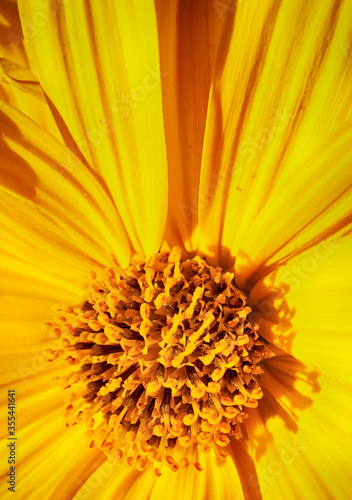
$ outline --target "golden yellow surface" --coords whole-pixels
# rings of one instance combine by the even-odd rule
[[[16,389],[17,454],[15,495],[7,490],[8,456],[5,440],[0,450],[0,497],[26,499],[131,499],[150,500],[348,499],[351,495],[351,369],[352,135],[352,0],[334,0],[19,0],[0,1],[0,209],[1,437],[7,440],[7,389]],[[160,478],[109,464],[101,452],[89,448],[80,425],[66,430],[62,415],[63,394],[52,380],[66,369],[44,361],[45,348],[53,346],[44,323],[52,319],[55,307],[80,303],[89,271],[108,267],[111,251],[125,267],[134,253],[149,257],[165,240],[190,256],[198,253],[211,264],[235,273],[237,285],[248,294],[248,303],[256,313],[262,337],[274,347],[276,356],[263,365],[263,398],[246,421],[244,439],[232,439],[229,458],[221,465],[212,452],[201,457],[202,473],[166,471]]]

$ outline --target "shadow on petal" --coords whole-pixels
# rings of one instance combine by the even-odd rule
[[[247,441],[243,440],[235,439],[231,444],[229,451],[232,459],[236,466],[242,487],[243,494],[242,498],[246,500],[261,500],[262,497],[256,470],[256,465],[248,451]]]
[[[11,145],[7,142],[6,137],[16,137],[20,138],[22,134],[19,128],[4,113],[0,113],[0,121],[2,129],[7,132],[0,137],[0,149],[2,160],[0,175],[0,181],[1,185],[21,196],[30,200],[34,200],[36,196],[36,188],[39,184],[39,180],[35,172],[25,160],[18,154],[11,149]]]
[[[253,312],[249,315],[250,322],[259,324],[259,332],[261,339],[275,355],[271,358],[264,360],[260,363],[263,373],[260,379],[260,384],[263,390],[263,397],[259,400],[257,408],[248,410],[248,419],[244,421],[243,430],[243,438],[233,439],[229,447],[230,454],[237,465],[245,498],[261,498],[256,468],[256,464],[267,451],[269,443],[274,441],[275,437],[269,429],[269,422],[273,419],[281,419],[288,433],[297,434],[299,430],[299,413],[306,410],[314,404],[314,395],[320,391],[319,379],[320,373],[315,367],[310,367],[306,365],[291,354],[297,332],[293,325],[293,319],[296,313],[295,308],[286,300],[291,287],[285,282],[277,284],[276,279],[276,271],[264,280],[243,288],[247,296],[247,301]],[[248,255],[241,255],[241,268],[235,270],[235,277],[236,283],[241,283],[241,271],[246,276],[249,268],[252,272],[255,266]],[[224,249],[222,254],[230,256],[231,251]]]

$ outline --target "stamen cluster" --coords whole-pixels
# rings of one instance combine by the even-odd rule
[[[171,251],[165,244],[159,253],[146,260],[135,256],[129,269],[122,269],[117,262],[99,280],[94,272],[86,300],[79,308],[66,307],[61,309],[56,322],[51,324],[52,332],[62,339],[62,349],[50,354],[51,359],[59,357],[78,368],[69,375],[61,379],[61,383],[68,393],[66,411],[68,425],[83,422],[88,428],[86,434],[91,442],[90,446],[99,446],[113,460],[143,470],[152,465],[156,475],[160,475],[163,464],[174,470],[191,467],[197,471],[201,470],[198,453],[213,450],[223,458],[231,437],[241,437],[241,423],[247,415],[246,407],[255,408],[263,394],[258,382],[261,372],[260,361],[272,355],[258,336],[258,325],[252,325],[247,318],[251,310],[246,304],[245,296],[234,284],[234,274],[210,266],[200,257],[182,261],[180,250],[175,246]]]

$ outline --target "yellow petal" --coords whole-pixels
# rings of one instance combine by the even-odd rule
[[[26,57],[23,45],[22,34],[22,30],[19,17],[17,1],[11,0],[2,0],[0,7],[0,56],[10,60],[20,65],[24,65]]]
[[[19,498],[34,498],[51,496],[58,498],[66,494],[70,496],[74,494],[94,470],[100,466],[107,458],[96,450],[89,449],[84,433],[85,429],[80,426],[67,430],[62,416],[63,392],[52,379],[68,371],[43,360],[44,349],[31,335],[35,330],[32,323],[36,323],[36,330],[41,331],[39,321],[27,321],[23,320],[15,322],[18,327],[22,327],[21,335],[12,339],[11,346],[1,350],[1,378],[3,390],[1,411],[7,413],[7,389],[16,390],[15,416],[16,456],[16,492]],[[1,475],[9,473],[8,455],[10,450],[5,446],[1,453]],[[32,345],[26,346],[24,339],[26,334]],[[6,325],[1,318],[1,331],[5,332]],[[44,480],[37,480],[43,472],[46,476]],[[19,310],[24,301],[20,301],[18,305]],[[36,310],[37,317],[41,312]]]
[[[165,497],[167,491],[167,500],[177,500],[181,498],[187,500],[199,499],[226,500],[230,498],[236,500],[242,498],[242,488],[239,481],[235,465],[230,457],[225,461],[219,462],[212,452],[201,456],[202,473],[196,474],[190,470],[173,472],[163,467],[161,476],[157,479],[148,471],[141,473],[129,470],[123,466],[118,467],[115,469],[119,474],[118,478],[113,472],[106,480],[104,484],[104,500],[124,500],[143,499],[158,500]],[[101,499],[101,492],[92,490],[92,499]]]
[[[129,468],[123,465],[114,465],[106,463],[101,466],[81,488],[77,494],[77,499],[82,498],[89,493],[90,500],[99,500],[102,496],[102,487],[105,500],[139,500],[150,499],[150,494],[155,483],[156,479],[150,471],[144,472],[140,472],[134,469]],[[100,483],[100,487],[95,486]]]
[[[17,311],[21,313],[17,319],[16,310],[12,311],[14,319],[13,325],[6,321],[10,315],[5,302],[6,311],[1,305],[1,331],[6,333],[7,338],[2,349],[0,368],[3,391],[1,411],[7,413],[7,389],[16,390],[16,406],[15,410],[16,426],[16,492],[20,498],[34,498],[51,496],[55,498],[62,498],[66,495],[71,498],[92,473],[106,460],[105,455],[88,447],[88,442],[84,435],[85,429],[79,426],[67,430],[62,414],[63,398],[63,391],[52,378],[67,374],[67,367],[60,368],[56,364],[45,361],[45,350],[54,340],[48,341],[48,332],[44,333],[40,318],[44,320],[46,302],[41,300],[41,310],[35,299],[30,305],[31,299],[18,296]],[[5,447],[0,453],[2,461],[1,470],[2,475],[9,473],[8,457],[9,449]],[[32,305],[33,309],[26,320],[22,307]],[[13,330],[8,329],[8,325],[19,328],[15,336]],[[41,474],[47,475],[45,479],[39,480]],[[54,292],[48,287],[48,296]],[[8,293],[12,297],[12,289]]]
[[[67,374],[67,368],[64,370],[59,368],[52,363],[47,362],[44,358],[44,349],[40,344],[34,345],[27,347],[21,347],[8,349],[1,354],[1,366],[3,389],[14,389],[17,393],[17,407],[16,430],[21,431],[42,418],[44,413],[51,413],[55,416],[61,416],[61,422],[56,431],[64,431],[63,411],[64,397],[62,389],[58,387],[54,379],[55,377]],[[7,398],[3,396],[2,400],[7,406]]]
[[[266,339],[295,356],[289,356],[274,347],[275,357],[263,363],[264,374],[261,381],[265,395],[246,422],[248,434],[248,448],[257,465],[257,473],[249,479],[249,489],[262,492],[264,498],[289,497],[295,491],[293,498],[347,498],[351,487],[350,475],[351,459],[348,451],[351,446],[350,422],[351,378],[350,362],[351,342],[350,329],[351,319],[350,304],[351,290],[350,259],[352,247],[352,238],[350,234],[337,239],[324,240],[292,259],[278,270],[257,284],[251,292],[249,300],[253,308],[257,310],[261,333]]]
[[[83,1],[59,3],[37,0],[20,2],[20,11],[30,58],[39,81],[51,103],[65,140],[71,147],[80,152],[103,178],[111,194],[134,246],[139,253],[151,254],[159,248],[162,238],[167,208],[167,169],[162,110],[159,61],[155,13],[152,1],[108,2]],[[38,17],[46,20],[39,25]]]
[[[202,240],[201,249],[210,255],[219,255],[223,265],[230,266],[240,248],[249,249],[256,255],[269,238],[268,234],[282,217],[282,208],[284,197],[281,193],[289,181],[301,195],[306,193],[308,183],[305,183],[307,165],[324,152],[328,138],[335,137],[342,121],[351,119],[350,101],[352,96],[351,70],[342,47],[349,42],[351,27],[350,2],[299,2],[294,5],[289,1],[237,2],[233,24],[233,30],[228,42],[228,53],[218,62],[214,77],[209,106],[200,189],[202,193],[208,193],[209,201],[200,211],[200,219]],[[281,204],[277,204],[276,219],[260,220],[268,202],[273,208],[279,196]],[[274,241],[276,248],[283,242],[283,236]],[[234,13],[229,10],[226,14],[229,23]],[[286,203],[286,211],[293,202],[292,196]],[[316,168],[315,174],[319,179],[320,171]],[[319,212],[309,213],[313,218]]]
[[[3,61],[1,65],[0,92],[0,97],[20,110],[58,138],[62,138],[58,130],[48,105],[45,100],[44,95],[40,86],[34,75],[30,72],[29,63],[23,45],[23,36],[18,12],[17,1],[5,0],[1,2],[0,11],[0,57]]]
[[[309,247],[319,243],[327,237],[335,237],[344,233],[351,225],[352,181],[352,172],[350,166],[352,162],[351,144],[352,136],[352,122],[344,126],[328,140],[323,148],[307,162],[297,167],[296,175],[287,180],[277,191],[273,192],[260,213],[251,225],[241,245],[236,267],[239,272],[239,282],[245,287],[254,283],[269,271]],[[243,264],[248,255],[252,262],[248,267]]]
[[[320,380],[321,391],[310,394],[311,406],[301,409],[295,408],[295,422],[292,427],[287,419],[279,415],[268,419],[267,413],[271,408],[261,406],[251,414],[246,423],[248,434],[248,450],[256,464],[256,473],[248,477],[248,493],[260,491],[263,498],[309,498],[313,500],[323,498],[348,498],[352,485],[349,472],[351,465],[351,458],[349,452],[351,444],[350,422],[349,424],[351,384],[347,384],[325,375],[321,375]],[[290,392],[282,394],[278,401],[286,407],[290,397]],[[305,391],[301,382],[296,389],[298,393]],[[277,402],[275,396],[272,401]],[[279,370],[276,374],[280,377]]]
[[[8,262],[9,266],[6,270],[4,278],[14,290],[18,284],[17,290],[26,294],[28,299],[37,292],[36,278],[43,279],[43,286],[67,288],[68,294],[77,293],[78,289],[82,290],[89,271],[108,263],[108,259],[105,252],[96,248],[93,243],[85,241],[80,234],[67,232],[65,226],[59,227],[59,219],[48,216],[47,212],[39,209],[35,204],[23,200],[4,190],[0,189],[0,208],[2,212],[1,229],[1,240],[3,252],[6,252],[3,258]],[[24,264],[31,268],[27,272],[34,281],[26,279],[24,275],[18,271]]]
[[[16,64],[7,59],[1,58],[0,61],[0,74],[2,81],[11,86],[11,85],[23,92],[27,92],[31,94],[45,102],[45,98],[40,87],[39,82],[35,78],[33,74],[29,70],[29,69]]]
[[[66,430],[61,416],[46,412],[42,405],[42,412],[43,416],[18,433],[17,462],[16,473],[17,479],[16,492],[20,498],[33,499],[40,498],[72,498],[93,472],[106,460],[105,456],[95,450],[87,449],[87,441],[84,435],[85,429],[80,426]],[[18,412],[21,407],[18,403]],[[34,399],[31,404],[36,404]]]
[[[352,250],[352,236],[350,234],[341,238],[324,240],[290,261],[284,266],[257,284],[251,292],[249,300],[251,306],[258,311],[256,320],[260,323],[260,333],[268,340],[305,363],[311,364],[332,377],[340,377],[346,380],[350,377],[350,339],[351,309],[350,305],[352,276],[350,262]]]
[[[192,471],[179,471],[175,474],[170,471],[165,471],[165,475],[160,477],[155,484],[151,496],[151,500],[156,500],[162,497],[162,492],[169,490],[169,494],[170,500],[176,500],[179,498],[184,498],[188,500],[210,498],[216,500],[223,500],[231,498],[235,499],[240,498],[242,490],[236,468],[230,456],[224,461],[219,461],[212,451],[207,454],[200,454],[200,463],[203,470],[199,474],[195,475]]]
[[[2,340],[2,350],[14,348],[4,362],[2,380],[8,376],[12,377],[12,368],[18,376],[35,375],[38,367],[40,373],[44,368],[44,348],[49,347],[57,349],[56,339],[51,338],[49,330],[44,323],[52,320],[56,309],[63,305],[73,305],[83,301],[83,285],[80,274],[85,275],[85,270],[71,266],[71,277],[64,279],[60,272],[62,265],[58,257],[54,268],[46,268],[30,261],[26,262],[18,257],[3,253],[1,257],[0,274],[0,288],[3,292],[0,298],[0,322],[2,331],[7,333]],[[32,353],[32,360],[27,363],[23,363],[28,369],[21,370],[18,364],[13,365],[13,360],[18,355],[25,356],[27,352]],[[45,345],[45,341],[54,345]]]
[[[195,251],[198,245],[198,206],[200,169],[210,85],[216,55],[221,31],[223,24],[214,7],[213,1],[173,2],[156,1],[156,9],[158,25],[161,69],[169,74],[161,80],[169,178],[169,200],[167,225],[165,238],[171,246],[176,244],[190,252]]]
[[[55,249],[63,255],[67,249],[66,260],[70,253],[84,254],[99,262],[105,261],[112,250],[126,266],[129,261],[129,243],[124,229],[113,205],[103,189],[89,170],[63,145],[33,122],[7,104],[0,102],[0,116],[1,126],[4,131],[0,146],[3,160],[0,171],[1,181],[5,188],[1,188],[0,202],[2,206],[3,217],[1,221],[4,247],[20,256],[21,248],[24,252],[21,257],[29,258],[32,251],[38,256],[33,258],[34,262],[44,264],[55,261]],[[43,255],[40,259],[38,251]]]
[[[60,140],[62,139],[61,133],[59,131],[53,117],[49,107],[37,82],[32,80],[28,83],[25,81],[20,79],[16,82],[7,72],[6,76],[0,84],[0,98],[10,104],[40,125],[47,131]],[[19,71],[25,74],[28,70],[20,66]]]

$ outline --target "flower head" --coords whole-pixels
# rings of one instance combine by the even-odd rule
[[[60,311],[57,322],[49,324],[54,336],[62,338],[62,349],[48,351],[50,361],[62,355],[68,363],[80,367],[62,379],[62,387],[70,389],[66,411],[69,424],[84,423],[92,430],[86,431],[93,447],[96,443],[113,460],[134,467],[142,471],[152,464],[156,475],[160,475],[163,464],[175,471],[191,466],[196,471],[201,470],[198,455],[212,450],[223,459],[231,436],[242,437],[241,424],[247,416],[246,408],[255,408],[263,395],[257,377],[263,373],[259,363],[273,355],[259,338],[257,324],[252,325],[248,319],[251,309],[246,305],[245,296],[234,285],[234,275],[209,266],[205,260],[198,258],[181,261],[181,251],[176,247],[171,250],[164,244],[162,251],[147,261],[135,257],[129,269],[110,268],[101,281],[94,281],[90,288],[88,298],[78,310],[68,306]]]
[[[348,392],[351,386],[349,355],[350,340],[351,170],[351,0],[293,3],[285,0],[133,1],[126,2],[21,0],[17,3],[9,0],[1,8],[1,135],[0,202],[1,207],[3,382],[17,393],[18,473],[17,493],[28,499],[40,467],[45,467],[46,481],[36,487],[35,495],[53,498],[163,498],[167,486],[170,498],[347,498],[350,490],[348,442]]]

